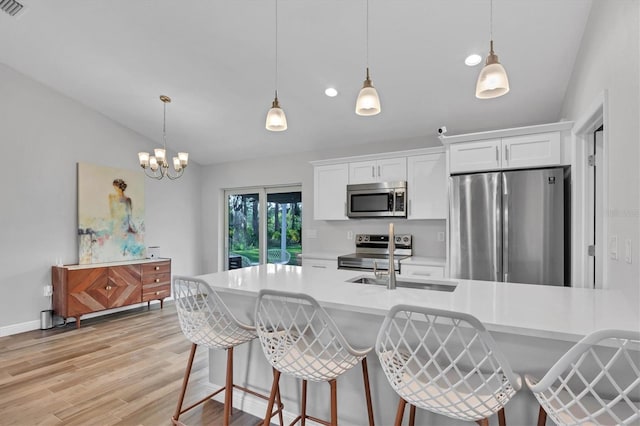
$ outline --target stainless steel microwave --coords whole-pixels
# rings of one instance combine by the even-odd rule
[[[407,217],[406,181],[396,181],[394,182],[387,182],[363,184],[357,184],[347,185],[347,217],[352,218],[397,217]]]

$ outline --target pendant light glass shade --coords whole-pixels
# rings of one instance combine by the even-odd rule
[[[478,77],[476,88],[476,97],[480,99],[487,99],[499,97],[509,92],[509,81],[504,67],[499,63],[497,54],[496,56],[493,49],[493,40],[490,41],[490,52],[486,60],[485,66],[481,71]]]
[[[376,90],[372,85],[369,75],[369,69],[367,68],[366,78],[357,98],[355,111],[357,115],[368,116],[379,114],[381,110],[380,102],[378,94]]]
[[[266,119],[266,129],[272,131],[283,131],[287,129],[287,123],[286,116],[283,110],[280,108],[276,91],[276,94],[271,108],[268,112]]]

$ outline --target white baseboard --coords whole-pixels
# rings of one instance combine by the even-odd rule
[[[2,337],[21,333],[29,331],[36,330],[40,328],[40,320],[32,320],[34,321],[29,321],[21,323],[0,327],[0,337]]]
[[[0,327],[0,337],[8,336],[21,333],[40,329],[40,319]],[[146,302],[126,306],[87,314],[82,316],[81,320],[97,317],[114,313],[147,306]],[[76,322],[74,317],[67,318],[67,322]],[[167,298],[163,301],[166,302],[174,299],[171,298]],[[157,301],[151,301],[151,304],[158,303],[160,302],[156,300]],[[265,409],[266,411],[266,404]]]

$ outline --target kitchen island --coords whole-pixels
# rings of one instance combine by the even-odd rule
[[[387,311],[394,305],[402,303],[465,312],[475,316],[486,325],[518,374],[531,373],[540,376],[576,341],[592,331],[605,328],[634,329],[640,328],[640,317],[637,307],[631,306],[623,294],[613,291],[466,280],[437,280],[445,285],[457,285],[453,292],[405,288],[389,290],[382,286],[346,282],[363,274],[356,271],[334,270],[270,264],[199,276],[220,293],[239,319],[252,323],[255,299],[258,291],[265,288],[309,294],[328,310],[349,341],[355,346],[366,347],[374,345],[377,332]],[[258,343],[252,342],[233,353],[237,358],[235,376],[240,382],[264,391],[270,388],[271,373]],[[351,371],[338,381],[340,424],[366,424],[366,412],[359,371]],[[369,357],[371,381],[377,424],[389,425],[393,421],[397,398],[386,381],[373,351]],[[536,424],[537,404],[527,389],[522,389],[506,408],[508,425]],[[318,384],[310,387],[309,406],[313,415],[325,417],[328,411],[328,385]],[[281,383],[286,412],[296,413],[299,385],[294,379],[284,377]],[[210,380],[214,383],[224,383],[224,354],[212,350],[210,361]],[[264,404],[248,397],[235,400],[237,407],[260,417],[264,412]],[[416,424],[460,424],[450,419],[419,410]]]

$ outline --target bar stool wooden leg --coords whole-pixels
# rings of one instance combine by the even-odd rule
[[[307,380],[302,380],[302,391],[301,412],[301,426],[305,426],[306,422],[307,415],[306,411],[307,395]]]
[[[415,420],[416,410],[416,406],[414,405],[410,405],[410,409],[409,424],[411,426],[415,426]]]
[[[540,406],[539,410],[539,414],[538,419],[537,426],[545,426],[546,424],[547,414],[545,410],[544,410],[542,406]]]
[[[369,426],[374,426],[374,418],[373,411],[371,394],[368,370],[366,357],[361,360],[363,373],[363,377],[365,390],[365,394],[367,405],[367,409],[369,420]]]
[[[331,426],[337,426],[337,383],[336,379],[334,379],[330,381],[329,382],[331,390]]]
[[[283,404],[282,404],[280,391],[278,385],[276,397],[276,402],[278,409],[279,424],[280,426],[284,426],[283,415]],[[275,377],[275,367],[273,371]]]
[[[404,399],[400,398],[398,405],[396,417],[394,424],[396,426],[401,426],[403,418],[406,402]]]
[[[197,347],[198,344],[192,343],[190,354],[188,362],[183,380],[183,383],[176,410],[172,419],[173,423],[177,423],[179,418],[183,403],[191,371]]]
[[[228,426],[231,414],[232,408],[233,384],[233,347],[227,349],[227,367],[225,387],[224,411],[223,420],[223,426]]]
[[[263,423],[263,426],[269,426],[270,421],[274,403],[275,403],[276,395],[279,391],[279,379],[281,374],[278,370],[274,370],[274,377],[271,390],[269,399],[267,409]]]
[[[506,421],[504,407],[502,409],[498,411],[499,426],[506,426]]]

